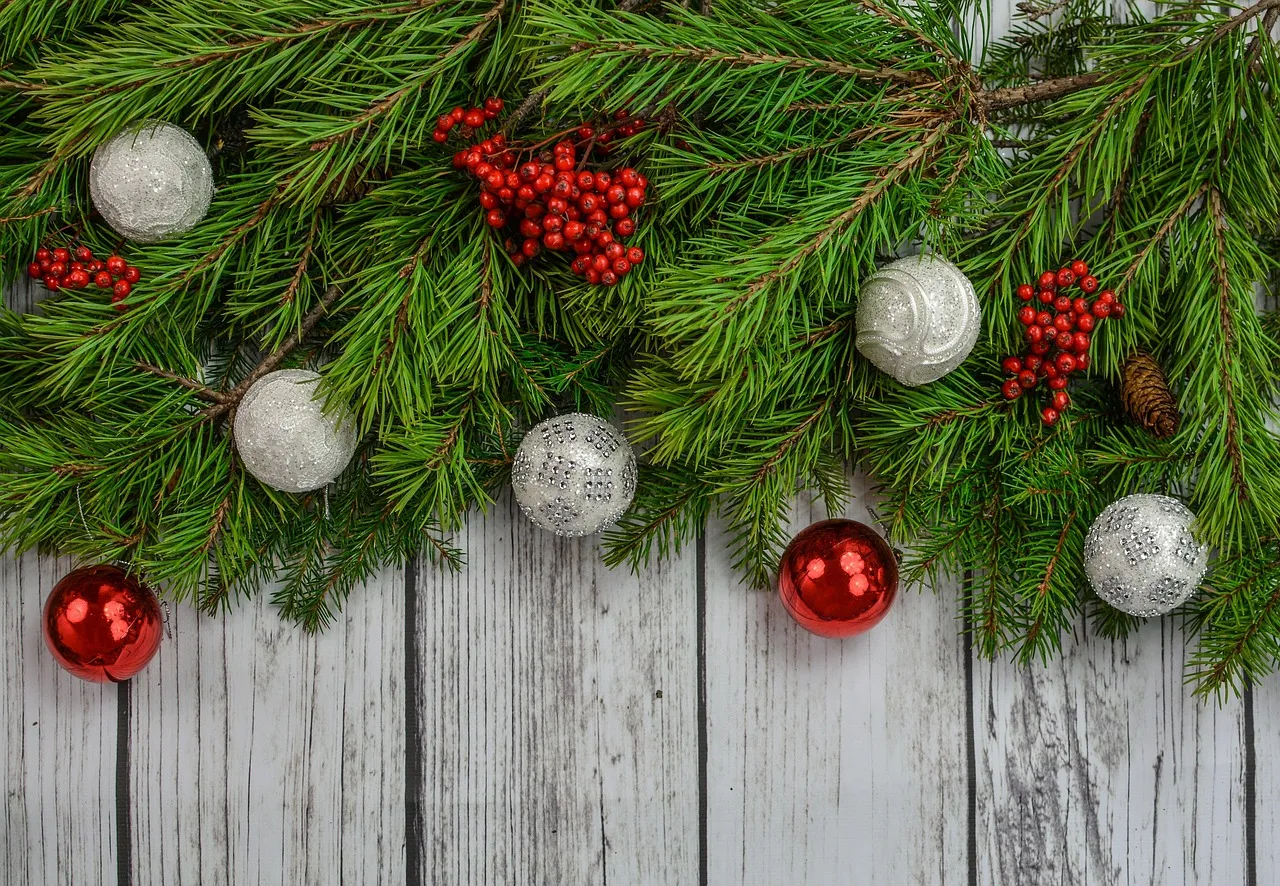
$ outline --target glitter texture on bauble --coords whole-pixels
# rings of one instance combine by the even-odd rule
[[[916,386],[935,381],[958,367],[973,349],[978,337],[981,317],[979,304],[973,286],[960,269],[944,259],[930,255],[918,255],[893,262],[876,272],[861,290],[856,316],[857,331],[855,343],[860,353],[877,367],[907,386]]]
[[[572,537],[593,533],[616,521],[626,511],[635,493],[637,474],[635,457],[630,445],[621,432],[599,417],[582,413],[571,413],[546,420],[535,426],[521,441],[513,463],[511,481],[516,500],[523,511],[534,523],[561,536]]]
[[[1207,569],[1208,547],[1198,542],[1191,531],[1194,515],[1182,502],[1169,496],[1150,494],[1135,494],[1117,500],[1104,509],[1092,524],[1084,544],[1084,567],[1091,585],[1100,598],[1115,608],[1139,617],[1161,616],[1178,607],[1194,593]]]
[[[156,242],[191,229],[203,218],[207,211],[213,194],[212,170],[205,152],[197,141],[181,127],[161,122],[149,122],[140,127],[124,130],[98,147],[91,160],[89,182],[93,205],[113,229],[130,240],[142,243]]]
[[[292,369],[270,372],[251,386],[237,407],[233,430],[236,447],[245,468],[262,483],[281,491],[299,493],[324,487],[342,473],[354,454],[358,440],[356,429],[349,415],[329,409],[315,396],[320,375],[309,370]]]

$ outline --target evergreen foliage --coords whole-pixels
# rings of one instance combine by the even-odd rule
[[[93,560],[130,558],[155,580],[215,611],[276,576],[284,614],[314,628],[330,622],[348,592],[382,563],[425,554],[455,564],[448,534],[502,487],[521,429],[558,410],[632,411],[629,433],[645,454],[635,506],[606,536],[608,562],[638,565],[689,544],[712,513],[730,525],[736,563],[753,584],[766,584],[786,540],[783,524],[797,489],[814,488],[835,508],[846,495],[845,464],[860,460],[883,485],[882,515],[912,578],[966,574],[965,609],[980,650],[1047,659],[1086,606],[1102,633],[1121,636],[1136,623],[1092,598],[1080,564],[1083,536],[1100,509],[1128,491],[1169,491],[1186,499],[1218,557],[1204,590],[1183,609],[1198,644],[1189,677],[1201,691],[1236,691],[1274,668],[1280,651],[1280,445],[1274,430],[1280,322],[1256,300],[1275,291],[1280,223],[1280,52],[1270,37],[1280,0],[1225,7],[1173,1],[1155,19],[1088,0],[1026,5],[1009,37],[988,39],[988,10],[965,0],[711,0],[700,7],[652,0],[415,0],[370,4],[75,0],[32,0],[0,6],[0,251],[7,280],[20,275],[39,244],[76,240],[104,253],[121,246],[88,205],[88,155],[122,127],[156,117],[185,126],[210,147],[219,188],[208,217],[190,233],[157,245],[120,247],[148,276],[122,315],[93,289],[46,296],[37,309],[0,313],[0,528],[10,545],[56,547]],[[641,212],[636,240],[651,258],[615,288],[586,286],[554,258],[516,269],[475,203],[475,187],[429,137],[438,114],[495,93],[508,99],[510,137],[532,144],[583,120],[624,110],[656,122],[614,152],[642,165],[657,200]],[[888,257],[923,245],[958,262],[978,287],[984,315],[980,346],[957,372],[908,390],[872,368],[852,346],[858,286]],[[318,365],[330,392],[353,406],[366,438],[354,464],[327,492],[295,497],[264,488],[238,467],[226,423],[247,380],[272,367]],[[1123,321],[1099,326],[1090,377],[1073,385],[1074,408],[1055,429],[1042,428],[1032,403],[999,398],[999,357],[1020,350],[1013,287],[1080,256],[1130,308]],[[1156,441],[1125,419],[1115,393],[1120,363],[1141,349],[1163,365],[1183,416],[1176,436]]]

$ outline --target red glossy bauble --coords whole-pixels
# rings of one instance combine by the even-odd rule
[[[778,586],[783,605],[801,626],[818,635],[836,638],[852,636],[870,629],[884,617],[894,601],[898,585],[897,561],[888,544],[869,526],[852,520],[837,519],[815,523],[796,535],[784,553],[780,564]]]
[[[156,597],[138,578],[113,565],[99,565],[77,569],[58,582],[46,601],[42,622],[45,642],[59,664],[75,676],[94,682],[119,682],[131,678],[147,664],[158,649],[162,634],[162,613]]]

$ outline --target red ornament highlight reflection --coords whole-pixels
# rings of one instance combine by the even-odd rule
[[[824,637],[840,638],[862,633],[877,624],[887,613],[896,596],[898,581],[897,561],[888,544],[869,526],[852,520],[836,519],[815,523],[797,534],[784,552],[779,568],[778,587],[783,604],[795,620],[805,629]]]
[[[45,603],[42,625],[46,645],[60,665],[75,676],[94,682],[119,682],[131,678],[147,664],[158,649],[162,634],[162,615],[156,596],[135,577],[113,565],[98,565],[75,570],[58,582]]]

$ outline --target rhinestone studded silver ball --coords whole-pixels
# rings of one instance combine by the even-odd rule
[[[1179,499],[1157,494],[1135,494],[1117,500],[1104,509],[1091,526],[1084,545],[1084,567],[1090,583],[1098,595],[1111,606],[1136,616],[1149,617],[1164,615],[1179,606],[1193,594],[1207,570],[1208,547],[1198,542],[1190,530],[1195,516]]]
[[[636,461],[632,448],[621,432],[598,416],[581,413],[571,413],[546,420],[535,426],[521,441],[513,462],[511,481],[516,500],[524,513],[536,524],[561,536],[572,537],[593,533],[616,521],[628,508],[635,494],[637,476]]]
[[[979,304],[972,284],[957,266],[937,256],[922,254],[893,262],[877,271],[861,290],[856,316],[857,331],[855,343],[860,353],[880,369],[907,386],[916,386],[937,380],[959,366],[972,350],[978,338],[981,317]]]
[[[325,404],[315,397],[320,375],[307,370],[291,369],[268,373],[252,385],[237,407],[233,430],[236,447],[245,468],[259,481],[278,490],[296,493],[310,491],[324,486],[341,474],[352,458],[358,441],[355,427],[349,416],[325,410]]]
[[[130,240],[142,243],[156,242],[193,228],[206,215],[213,193],[213,181],[210,163],[200,144],[182,128],[171,124],[153,121],[121,132],[97,148],[91,161],[89,183],[93,205],[113,229]]]

